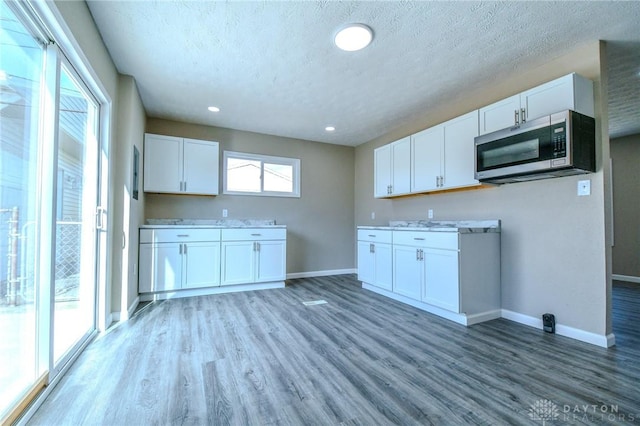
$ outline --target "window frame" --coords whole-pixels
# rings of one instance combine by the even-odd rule
[[[230,151],[224,150],[223,155],[223,194],[228,195],[263,196],[293,198],[301,198],[300,183],[300,159],[295,158],[274,156],[242,152]],[[260,162],[260,192],[246,191],[238,191],[228,190],[228,181],[227,164],[229,158]],[[269,164],[284,165],[291,166],[293,171],[292,181],[293,187],[291,192],[273,191],[266,191],[264,188],[264,163]]]

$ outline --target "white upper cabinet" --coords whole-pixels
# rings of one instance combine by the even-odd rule
[[[547,115],[566,110],[572,110],[591,117],[594,117],[594,106],[593,83],[589,80],[577,74],[572,73],[495,103],[480,109],[480,134],[484,134],[509,127]]]
[[[440,179],[442,172],[441,168],[443,156],[444,134],[444,125],[440,125],[424,130],[411,136],[411,141],[413,153],[411,161],[411,192],[421,192],[439,189]]]
[[[502,100],[482,108],[479,110],[480,122],[480,134],[484,134],[503,129],[515,125],[516,119],[516,113],[519,114],[520,108],[520,94]]]
[[[183,138],[147,134],[145,135],[144,156],[144,192],[162,192],[177,193],[181,192],[182,183],[183,145]]]
[[[474,178],[474,139],[478,134],[478,112],[477,110],[420,132],[412,136],[411,185],[411,192],[422,192],[455,188],[479,184]]]
[[[478,181],[474,179],[475,157],[474,149],[475,145],[474,138],[478,136],[479,132],[478,125],[478,109],[457,118],[449,121],[444,124],[444,136],[443,177],[441,181],[441,185],[442,189],[458,188],[468,186],[479,185]]]
[[[410,137],[406,137],[397,141],[379,148],[374,151],[374,196],[377,198],[406,194],[410,193],[410,176],[411,144]]]
[[[216,195],[219,191],[219,150],[217,142],[212,142],[189,139],[184,139],[184,155],[183,180],[184,178],[183,192],[193,194],[203,194]]]
[[[144,192],[192,194],[205,195],[217,195],[219,191],[219,144],[214,142],[159,135],[146,134],[144,152]]]

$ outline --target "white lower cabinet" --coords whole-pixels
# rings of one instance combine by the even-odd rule
[[[244,229],[222,229],[222,236],[221,285],[230,285],[265,282],[282,281],[286,279],[286,229],[242,228]]]
[[[423,259],[425,275],[423,290],[421,297],[422,301],[448,310],[454,312],[460,312],[459,296],[460,296],[459,288],[460,284],[459,277],[459,252],[456,250],[451,250],[431,249],[427,248],[423,250]]]
[[[139,293],[147,293],[169,291],[190,288],[220,286],[220,229],[141,229],[140,234],[139,261],[140,268],[139,275]]]
[[[363,283],[363,287],[414,306],[466,325],[500,317],[501,313],[500,266],[500,232],[451,232],[412,230],[390,230],[392,254],[391,259],[376,258],[372,261],[367,252],[369,248],[368,242],[362,240],[361,236],[371,231],[365,227],[358,229],[358,277]],[[374,284],[376,274],[392,273],[391,288],[383,288]],[[379,270],[386,271],[373,273],[373,265]]]
[[[252,287],[238,287],[242,289],[273,288],[284,286],[286,275],[286,228],[236,228],[230,229],[206,228],[168,227],[166,228],[144,228],[140,230],[139,261],[139,292],[142,299],[164,298],[176,294],[188,295],[227,292],[221,286],[256,284]],[[194,291],[202,288],[205,293]]]
[[[388,267],[392,260],[391,231],[386,231],[369,230],[365,232],[358,232],[358,279],[368,283],[387,290],[391,290],[393,280],[391,268]]]
[[[424,264],[419,258],[420,249],[416,247],[400,245],[393,245],[393,292],[416,300],[420,300],[422,292],[422,288],[424,280]]]

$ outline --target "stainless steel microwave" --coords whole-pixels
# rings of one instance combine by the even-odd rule
[[[572,111],[568,110],[523,123],[516,126],[479,136],[475,138],[475,178],[482,182],[501,184],[595,172],[595,119]]]

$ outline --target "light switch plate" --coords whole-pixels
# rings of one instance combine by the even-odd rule
[[[227,209],[223,209],[222,212],[222,217],[228,217],[228,211]]]
[[[374,211],[372,211],[371,214],[371,219],[374,220],[376,216]]]
[[[434,212],[433,214],[433,209],[428,209],[428,218],[431,219],[433,218]]]
[[[580,196],[588,196],[591,194],[590,185],[590,180],[579,180],[577,184],[577,195]]]

